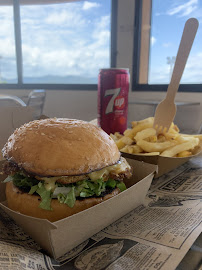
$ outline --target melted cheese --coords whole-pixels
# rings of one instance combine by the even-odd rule
[[[107,178],[107,176],[111,173],[116,174],[120,174],[122,172],[126,171],[126,169],[130,169],[130,167],[126,160],[123,158],[121,158],[121,162],[117,164],[104,168],[101,170],[93,172],[89,174],[88,175],[91,180],[94,181],[101,178]]]
[[[126,169],[130,169],[130,166],[124,158],[122,157],[119,163],[116,164],[102,169],[98,171],[93,172],[88,174],[88,176],[92,181],[96,181],[98,179],[103,178],[107,180],[108,175],[111,173],[115,174],[119,174],[126,171]],[[56,187],[56,181],[62,177],[60,176],[58,177],[45,177],[41,178],[37,177],[40,181],[40,179],[44,181],[46,183],[44,183],[46,190],[49,190],[54,191]],[[64,177],[66,176],[61,176]],[[66,177],[68,177],[67,175]]]
[[[44,184],[44,185],[46,189],[46,190],[50,191],[48,190],[54,191],[55,187],[56,189],[56,184],[55,183],[57,179],[57,177],[52,177],[48,178],[44,177],[43,179],[45,183]]]

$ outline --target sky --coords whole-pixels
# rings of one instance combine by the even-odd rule
[[[200,0],[153,0],[152,20],[151,31],[150,63],[149,74],[149,83],[153,84],[158,83],[169,83],[170,77],[170,71],[171,65],[167,63],[167,57],[176,57],[181,38],[186,20],[193,17],[198,19],[199,23],[199,27],[188,59],[181,81],[181,83],[202,83],[202,26],[201,28],[202,21],[202,1]]]
[[[52,76],[81,76],[81,83],[85,82],[84,78],[90,78],[90,82],[97,83],[97,76],[100,68],[108,68],[110,64],[110,40],[111,0],[89,0],[55,5],[27,6],[21,6],[20,10],[21,18],[22,45],[23,59],[23,74],[25,78],[35,77]],[[149,83],[169,83],[172,66],[167,63],[167,57],[171,58],[176,56],[184,26],[186,20],[191,17],[196,17],[199,21],[199,25],[202,21],[202,0],[153,0],[151,34],[149,73]],[[12,79],[14,83],[17,77],[13,20],[13,10],[11,6],[0,6],[0,79]],[[197,34],[185,69],[181,83],[201,83],[202,79],[201,73],[202,67],[202,31],[199,26]]]
[[[30,6],[21,6],[20,12],[21,16],[22,49],[23,63],[23,71],[24,77],[30,77],[34,74],[36,77],[52,75],[57,76],[67,76],[69,75],[86,77],[96,77],[101,67],[109,68],[110,62],[110,32],[111,6],[109,0],[97,0],[95,1],[83,1],[79,2],[54,5]],[[13,13],[11,7],[0,7],[0,37],[1,77],[6,78],[12,78],[16,76],[15,48],[13,26]]]

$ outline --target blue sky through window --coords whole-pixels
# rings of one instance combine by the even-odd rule
[[[108,68],[110,65],[110,43],[111,21],[111,1],[107,0],[100,0],[90,1],[80,1],[76,2],[46,5],[24,5],[20,7],[21,21],[22,50],[23,62],[23,79],[24,83],[97,83],[97,77],[100,68]],[[15,76],[11,69],[7,68],[2,68],[2,77],[8,80],[12,81]],[[0,54],[4,59],[4,51],[0,49]],[[0,18],[3,11],[4,7],[0,7]],[[13,53],[12,58],[16,57]],[[10,62],[10,65],[15,65]]]
[[[181,83],[190,83],[195,84],[202,82],[202,49],[201,45],[202,41],[202,29],[200,24],[202,23],[202,1],[198,0],[153,0],[152,14],[151,37],[150,57],[149,74],[149,84],[164,84],[169,83],[170,77],[170,72],[172,68],[172,61],[167,61],[167,56],[171,59],[176,56],[186,20],[192,17],[198,18],[199,26],[186,66],[182,78]]]
[[[98,72],[100,68],[108,68],[110,65],[111,0],[88,0],[69,3],[46,5],[21,6],[20,10],[21,16],[22,47],[23,65],[23,83],[29,83],[97,83]],[[148,80],[150,84],[165,84],[169,83],[170,77],[170,73],[172,66],[167,62],[167,57],[171,58],[176,56],[184,25],[186,20],[191,17],[196,17],[199,21],[199,28],[182,79],[181,83],[201,83],[202,78],[201,74],[202,66],[202,51],[201,46],[202,32],[200,24],[202,21],[202,1],[198,0],[153,0],[152,14],[151,37],[149,76]],[[0,6],[0,23],[1,27],[0,32],[0,82],[13,83],[17,81],[15,46],[13,20],[13,11],[11,6]]]
[[[14,28],[13,25],[13,7],[11,6],[2,6],[4,7],[0,7],[0,56],[0,82],[4,82],[3,83],[7,82],[7,78],[12,78],[14,83],[18,82],[17,81],[16,57],[15,50]]]

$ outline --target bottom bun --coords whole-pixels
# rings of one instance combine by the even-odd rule
[[[6,195],[8,207],[13,210],[32,217],[47,219],[52,222],[65,218],[72,215],[89,208],[106,200],[111,198],[121,192],[118,188],[114,189],[111,193],[106,195],[103,197],[98,197],[88,198],[80,200],[76,200],[74,207],[72,208],[65,204],[61,203],[56,199],[52,199],[51,204],[52,211],[46,210],[39,207],[41,200],[39,196],[35,195],[31,195],[23,192],[15,186],[14,186],[12,182],[8,182],[6,185]]]

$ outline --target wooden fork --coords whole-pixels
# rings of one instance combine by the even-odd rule
[[[180,44],[177,55],[173,71],[170,83],[168,87],[166,96],[164,100],[159,103],[156,109],[154,118],[154,122],[153,127],[156,129],[157,133],[164,133],[168,131],[172,122],[173,122],[176,112],[176,106],[174,102],[175,97],[179,87],[180,82],[186,63],[193,43],[198,27],[198,22],[196,18],[191,18],[186,21]]]

